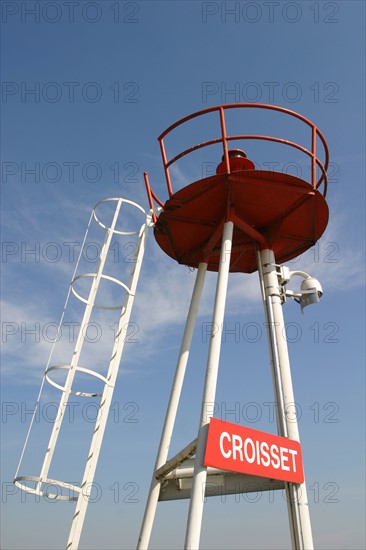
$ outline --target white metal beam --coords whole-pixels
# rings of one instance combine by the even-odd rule
[[[219,363],[224,315],[231,255],[233,230],[234,226],[233,222],[229,221],[224,225],[216,290],[212,323],[212,329],[210,341],[203,394],[201,414],[197,443],[197,447],[192,489],[187,525],[185,548],[197,550],[199,544],[203,512],[203,497],[207,474],[207,469],[203,464],[206,447],[208,428],[210,419],[213,415],[212,406],[215,400]]]

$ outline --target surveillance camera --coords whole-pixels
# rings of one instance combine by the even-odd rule
[[[323,292],[322,287],[319,281],[313,277],[306,277],[302,282],[301,287],[301,291],[310,291],[312,290],[317,293],[319,298],[323,295]]]
[[[301,287],[301,295],[300,302],[302,314],[304,308],[309,305],[315,303],[319,303],[320,299],[323,294],[322,286],[318,280],[312,277],[308,277],[303,280]]]

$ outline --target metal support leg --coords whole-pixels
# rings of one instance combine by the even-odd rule
[[[207,475],[207,469],[203,464],[206,446],[208,428],[210,419],[213,415],[213,404],[215,400],[223,324],[231,253],[233,229],[234,225],[230,221],[225,223],[223,234],[214,308],[210,344],[207,363],[206,376],[203,395],[200,424],[198,434],[197,447],[189,512],[188,517],[185,548],[198,550],[203,512],[204,496],[204,491]]]
[[[160,467],[165,464],[168,454],[174,426],[179,402],[189,355],[192,338],[195,325],[205,277],[207,269],[207,263],[200,263],[198,269],[194,288],[184,331],[171,393],[162,434],[146,507],[137,547],[140,550],[149,548],[148,547],[160,491],[161,480],[156,479],[155,474]]]
[[[258,266],[263,298],[265,314],[268,326],[268,336],[275,396],[278,410],[277,415],[278,428],[280,435],[300,442],[297,420],[293,418],[294,396],[292,384],[291,373],[287,343],[284,337],[285,327],[274,255],[273,250],[267,249],[258,253]],[[302,485],[286,483],[287,501],[291,531],[292,545],[297,550],[313,550],[313,544],[312,533],[305,481]]]

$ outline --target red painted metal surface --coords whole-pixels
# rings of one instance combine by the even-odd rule
[[[228,151],[229,159],[230,173],[237,171],[248,170],[255,170],[255,165],[251,160],[247,158],[245,153],[241,150],[237,149],[232,149]],[[222,174],[227,173],[227,165],[225,155],[223,155],[221,163],[217,166],[216,170],[216,174]]]
[[[301,446],[299,442],[291,439],[275,435],[211,417],[209,425],[204,465],[235,472],[273,479],[277,479],[299,484],[304,483],[304,477]]]
[[[223,223],[229,219],[235,223],[230,272],[254,272],[257,268],[256,250],[260,247],[273,249],[277,260],[280,263],[295,257],[314,245],[324,231],[328,221],[328,208],[323,196],[309,184],[296,177],[269,171],[257,171],[253,170],[213,176],[196,182],[178,191],[165,203],[163,211],[158,218],[154,230],[155,237],[160,247],[171,257],[182,264],[196,268],[201,261],[207,261],[209,270],[218,270]]]
[[[168,128],[159,138],[167,186],[168,198],[164,204],[152,191],[146,174],[145,179],[150,207],[154,207],[156,203],[164,207],[159,215],[154,215],[155,228],[154,233],[159,246],[171,257],[180,263],[193,267],[206,260],[209,269],[215,272],[218,268],[222,231],[225,221],[230,220],[234,222],[233,251],[230,268],[230,272],[251,272],[257,270],[256,251],[260,248],[270,248],[274,250],[276,260],[280,263],[290,260],[313,246],[325,230],[328,220],[328,209],[325,199],[327,188],[327,170],[329,162],[328,148],[325,139],[316,126],[304,117],[287,109],[264,104],[230,104],[203,110],[182,119]],[[310,128],[310,150],[295,142],[280,137],[248,134],[227,135],[225,109],[243,109],[253,108],[276,111],[298,119]],[[310,159],[310,181],[280,172],[256,170],[249,159],[230,158],[229,143],[234,140],[254,140],[258,143],[269,141],[296,149]],[[199,180],[175,192],[169,168],[178,160],[194,151],[222,142],[223,158],[216,175]],[[215,111],[219,112],[221,136],[186,149],[169,160],[166,153],[164,138],[177,127],[192,119]],[[317,137],[321,143],[323,161],[316,155]],[[317,166],[321,174],[317,180]]]

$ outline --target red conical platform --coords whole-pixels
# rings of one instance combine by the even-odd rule
[[[160,247],[171,257],[180,263],[195,268],[202,261],[206,261],[210,271],[217,271],[218,267],[223,224],[228,219],[234,222],[233,252],[231,259],[230,271],[251,273],[257,269],[256,249],[264,247],[272,248],[279,263],[294,258],[315,244],[325,230],[328,220],[328,208],[323,195],[306,182],[296,177],[276,172],[253,170],[213,176],[193,183],[175,193],[164,205],[164,210],[159,216],[155,226],[155,237]]]
[[[150,206],[154,209],[154,200],[163,208],[159,216],[153,214],[156,240],[164,252],[180,263],[192,267],[198,267],[200,262],[207,262],[209,271],[218,271],[221,241],[224,223],[229,220],[234,223],[233,252],[230,262],[230,271],[251,273],[257,269],[256,250],[267,248],[273,250],[277,261],[281,263],[290,260],[313,246],[323,233],[328,223],[328,208],[325,199],[327,188],[327,169],[330,161],[327,144],[322,134],[314,124],[303,116],[284,108],[266,104],[230,104],[209,108],[183,118],[164,131],[159,138],[169,197],[164,204],[151,189],[146,172],[145,179]],[[268,113],[275,112],[299,121],[309,129],[311,148],[283,137],[255,134],[229,135],[226,128],[226,111],[239,110],[245,112],[252,109]],[[308,159],[311,177],[309,182],[283,172],[255,170],[253,162],[239,149],[229,149],[239,141],[255,145],[258,149],[262,143],[271,143],[296,150],[303,160]],[[223,149],[222,161],[217,168],[216,175],[192,183],[174,192],[170,170],[171,165],[194,151],[222,143]],[[166,155],[164,139],[178,127],[198,117],[205,116],[216,112],[220,118],[221,136],[190,147],[169,160]],[[319,148],[323,158],[319,158]],[[322,184],[322,194],[319,189]]]

